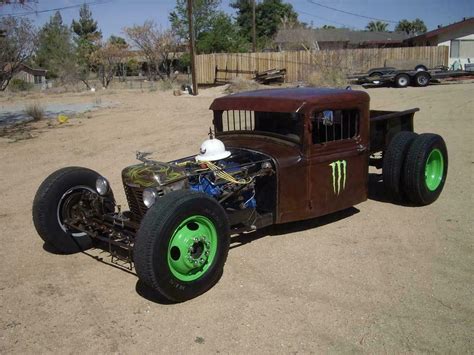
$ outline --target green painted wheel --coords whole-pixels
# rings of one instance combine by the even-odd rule
[[[405,196],[415,205],[422,206],[430,204],[437,200],[443,189],[446,179],[448,168],[448,155],[446,145],[442,137],[436,134],[427,133],[423,133],[416,138],[411,145],[405,158],[404,169],[402,177],[402,185]]]
[[[215,226],[208,218],[198,215],[194,215],[181,222],[174,232],[169,242],[167,259],[170,270],[175,277],[181,281],[187,282],[196,280],[202,277],[206,272],[216,256],[217,246],[217,232]]]
[[[203,193],[186,190],[171,191],[159,199],[148,211],[142,221],[136,237],[133,253],[135,269],[140,280],[169,300],[176,302],[186,301],[205,292],[217,283],[223,272],[229,248],[230,236],[228,217],[226,212],[217,200]]]
[[[431,191],[435,191],[440,185],[443,178],[444,170],[444,161],[442,153],[439,149],[433,149],[429,155],[425,167],[425,181],[427,188]]]

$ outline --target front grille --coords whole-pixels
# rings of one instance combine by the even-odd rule
[[[147,207],[144,205],[142,196],[143,192],[143,189],[139,187],[133,187],[128,185],[124,182],[124,188],[128,204],[131,212],[135,215],[140,218],[144,216],[147,211]]]

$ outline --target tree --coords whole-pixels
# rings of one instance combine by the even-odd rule
[[[119,36],[111,35],[108,41],[110,43],[124,46],[128,46],[128,45],[125,39]]]
[[[48,70],[47,74],[49,78],[62,78],[67,75],[74,63],[74,49],[71,37],[71,32],[67,26],[63,24],[61,15],[58,10],[41,29],[38,38],[38,48],[35,57],[35,63],[39,66]]]
[[[91,54],[98,49],[98,45],[102,37],[102,36],[97,23],[92,17],[92,13],[87,4],[84,3],[81,7],[79,13],[79,21],[73,20],[72,23],[72,29],[75,34],[77,67],[77,73],[80,80],[89,88],[88,80],[93,66],[91,59]]]
[[[246,48],[245,40],[241,35],[229,16],[222,11],[217,10],[222,0],[193,0],[193,15],[196,44],[196,48],[199,53],[226,52],[239,52]],[[172,29],[178,36],[181,40],[188,41],[189,32],[188,27],[187,4],[187,0],[177,0],[175,8],[169,15],[169,19],[172,25]]]
[[[412,22],[412,29],[414,34],[417,35],[422,34],[427,32],[427,28],[423,20],[417,18],[413,21]]]
[[[405,19],[402,20],[401,19],[395,27],[395,31],[400,32],[404,32],[408,34],[411,34],[412,29],[412,25],[411,22]]]
[[[396,26],[394,31],[403,32],[404,32],[411,36],[416,35],[418,35],[426,32],[427,31],[427,27],[426,26],[422,20],[418,18],[417,17],[414,21],[410,21],[406,19],[400,20]]]
[[[158,75],[162,79],[166,78],[160,71],[161,68],[169,80],[173,71],[173,62],[176,58],[179,42],[177,37],[172,30],[164,30],[160,28],[152,21],[148,20],[142,25],[136,25],[123,29],[128,38],[138,49],[142,51],[143,55],[147,60],[149,71],[149,78],[155,80]]]
[[[124,62],[127,55],[127,50],[128,46],[122,38],[123,41],[117,40],[117,37],[113,36],[105,43],[101,43],[98,49],[91,54],[91,61],[98,69],[99,77],[104,88],[108,87],[118,69],[119,65]]]
[[[227,52],[234,53],[247,51],[249,48],[249,43],[241,35],[229,16],[224,13],[219,13],[212,21],[210,30],[202,33],[196,42],[196,48],[199,53],[212,53]]]
[[[256,32],[259,44],[261,44],[275,35],[282,23],[282,18],[286,22],[296,24],[298,23],[298,15],[294,10],[292,5],[281,0],[264,0],[256,5]],[[230,6],[237,10],[237,14],[236,21],[241,30],[242,35],[250,42],[252,38],[252,8],[250,0],[235,0],[229,4]]]
[[[0,39],[0,91],[4,91],[8,85],[13,76],[21,70],[22,65],[28,61],[33,55],[36,48],[37,39],[37,33],[30,19],[7,16],[0,19],[0,27],[4,31]]]
[[[366,27],[367,30],[371,32],[387,32],[388,23],[387,23],[380,21],[370,21]]]
[[[221,0],[193,0],[193,16],[194,34],[196,39],[200,37],[204,33],[209,32],[212,28],[212,23],[216,17],[222,14],[222,12],[218,10]],[[171,28],[178,37],[187,41],[189,34],[187,10],[187,0],[177,0],[175,8],[169,15],[169,20],[171,24]]]

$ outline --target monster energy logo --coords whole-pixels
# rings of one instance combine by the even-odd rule
[[[334,194],[339,195],[341,191],[341,181],[342,183],[342,190],[346,189],[345,188],[346,182],[346,168],[347,164],[345,160],[338,160],[329,164],[332,168],[332,176],[333,188]]]

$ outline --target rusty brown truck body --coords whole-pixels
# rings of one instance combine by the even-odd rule
[[[201,146],[200,154],[167,162],[148,159],[144,153],[136,154],[141,163],[124,169],[122,174],[129,210],[124,211],[116,205],[112,190],[105,178],[92,170],[74,167],[61,169],[48,177],[39,188],[33,205],[33,217],[37,230],[44,241],[67,253],[87,249],[97,242],[106,243],[113,257],[124,259],[135,266],[137,274],[142,281],[173,301],[183,301],[203,293],[218,281],[226,259],[231,235],[252,232],[270,225],[313,218],[346,209],[366,200],[368,196],[368,173],[370,164],[381,169],[387,196],[394,200],[419,205],[433,203],[441,192],[446,178],[448,159],[446,147],[442,138],[435,134],[415,134],[413,124],[415,108],[400,112],[370,111],[368,94],[362,91],[306,88],[251,91],[217,98],[212,102],[214,135]]]

